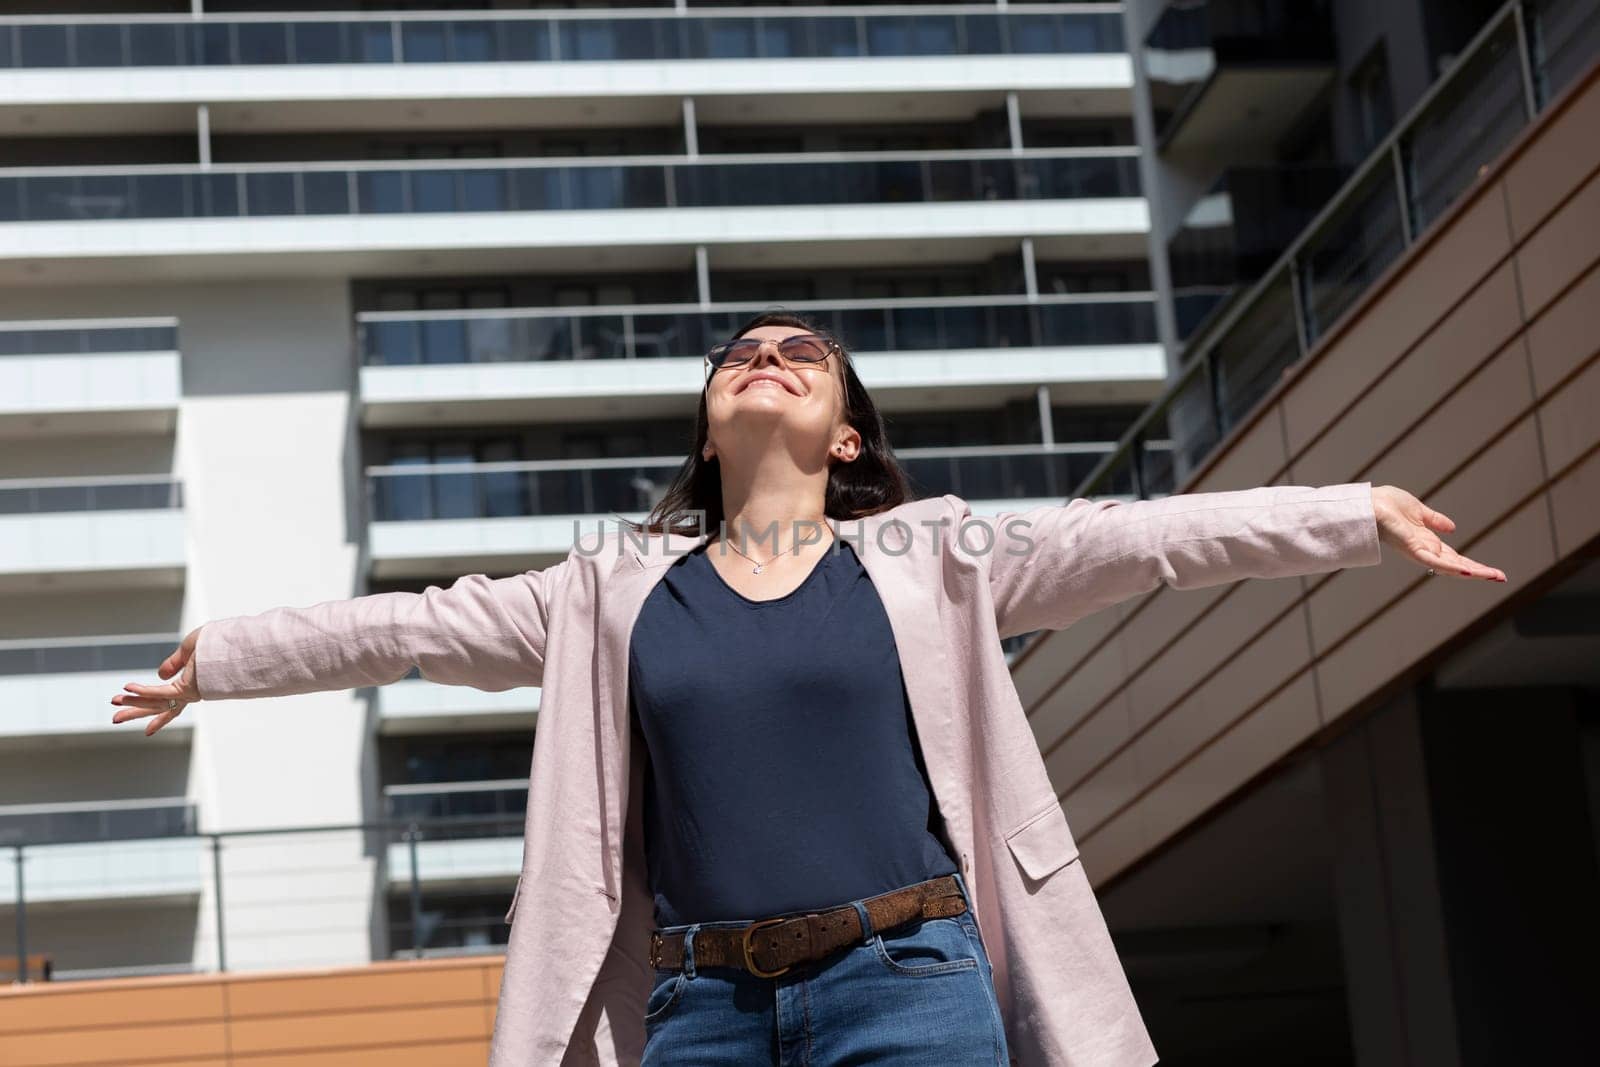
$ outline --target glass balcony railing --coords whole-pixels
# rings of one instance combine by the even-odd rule
[[[404,465],[368,468],[370,518],[379,522],[542,516],[633,514],[647,512],[659,500],[685,461],[680,457],[641,457],[633,458]],[[949,448],[909,448],[896,451],[919,497],[951,492],[970,500],[1062,497],[1115,447],[1109,442],[1081,442],[1053,445],[1026,444]]]
[[[192,835],[197,831],[197,808],[183,797],[114,801],[94,801],[23,805],[0,805],[0,846],[60,844],[131,840]]]
[[[13,321],[0,321],[0,356],[80,355],[114,353],[177,351],[177,321],[173,319],[136,319],[132,320]]]
[[[1209,313],[1237,287],[1260,279],[1339,187],[1346,175],[1339,167],[1323,165],[1229,166],[1190,210],[1167,246],[1178,336],[1188,338]]]
[[[358,314],[358,349],[366,366],[521,362],[586,359],[701,357],[712,345],[726,339],[745,320],[768,307],[763,304],[725,304],[708,309],[667,306],[635,308],[536,309],[469,312],[371,312]],[[1050,295],[1037,298],[987,296],[909,299],[897,301],[792,302],[784,305],[811,315],[860,353],[1156,343],[1153,294],[1128,294]]]
[[[474,161],[435,165],[417,163],[253,164],[201,169],[191,166],[0,171],[0,222],[630,209],[637,208],[771,206],[1138,197],[1137,149],[1098,148],[901,153],[863,153],[820,158],[816,155],[676,158],[669,162],[635,160],[563,164],[544,159]]]
[[[1075,489],[1073,496],[1132,495],[1150,497],[1181,491],[1218,443],[1248,416],[1288,369],[1316,347],[1387,269],[1472,186],[1499,154],[1600,51],[1600,8],[1590,0],[1511,0],[1497,13],[1375,153],[1365,161],[1257,284],[1219,308],[1185,351],[1184,364],[1161,398],[1144,412],[1101,465]]]
[[[60,513],[64,512],[174,509],[183,507],[181,482],[174,477],[128,476],[61,479],[21,479],[0,481],[0,515]]]
[[[502,819],[513,836],[520,833],[527,809],[528,782],[525,778],[508,780],[392,785],[383,788],[387,819],[397,822],[415,822],[444,828],[448,837],[462,837],[461,827],[445,825],[454,822],[480,828],[490,836],[502,836],[508,832],[505,825],[495,825]]]
[[[137,634],[47,639],[25,639],[0,641],[0,677],[42,674],[65,674],[104,671],[147,671],[164,660],[181,643],[182,635]]]
[[[354,16],[350,13],[198,17],[18,17],[0,21],[0,68],[83,68],[431,63],[495,63],[1114,53],[1124,51],[1120,11],[1042,5],[1011,6],[1002,14],[989,5],[930,7],[914,13],[840,9],[805,15],[688,10],[666,17],[655,11],[518,12]]]

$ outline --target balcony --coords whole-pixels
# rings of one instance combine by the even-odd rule
[[[1329,166],[1229,167],[1191,209],[1167,246],[1179,337],[1190,337],[1212,310],[1237,288],[1259,280],[1336,191],[1346,175],[1340,168]]]
[[[472,571],[516,572],[557,562],[571,550],[575,536],[591,537],[602,528],[615,530],[617,516],[641,520],[662,495],[683,464],[683,457],[627,457],[611,459],[525,461],[492,463],[407,465],[368,468],[369,548],[374,578],[421,578]],[[1086,442],[1070,444],[901,449],[895,453],[912,480],[915,497],[954,492],[970,502],[975,512],[991,513],[1058,501],[1108,454],[1110,442]]]
[[[27,905],[72,901],[187,899],[199,894],[206,857],[202,839],[195,836],[197,813],[195,806],[182,797],[0,806],[0,846],[9,852],[21,845],[24,858],[22,893]],[[17,863],[0,863],[0,901],[9,906],[18,899]]]
[[[830,58],[1116,53],[1124,49],[1119,11],[1063,11],[1057,5],[1014,5],[1003,15],[987,5],[930,7],[925,13],[841,8],[799,15],[690,9],[668,17],[649,10],[465,13],[404,15],[234,14],[175,19],[170,17],[15,17],[0,22],[0,68],[16,69],[522,63]]]
[[[154,670],[181,642],[181,634],[133,634],[72,638],[0,640],[0,739],[49,736],[128,733],[125,728],[112,723],[108,698],[130,680],[159,681]],[[187,742],[193,722],[181,715],[145,744]],[[160,740],[176,730],[166,742]]]
[[[622,398],[632,414],[691,414],[703,383],[703,353],[767,305],[729,303],[703,308],[681,306],[360,313],[357,324],[364,425],[371,426],[452,425],[537,419],[609,418]],[[861,355],[856,370],[884,410],[893,410],[914,392],[923,405],[930,390],[1030,393],[1040,383],[1074,388],[1089,383],[1111,389],[1117,400],[1144,401],[1165,377],[1165,361],[1155,337],[1153,297],[1148,293],[1085,295],[947,297],[845,302],[796,301],[785,305],[815,317]],[[607,360],[603,376],[594,374],[594,360]]]
[[[465,161],[277,164],[16,169],[0,172],[0,215],[10,254],[74,260],[161,255],[239,257],[241,269],[269,254],[281,265],[306,263],[370,273],[378,263],[412,266],[415,251],[662,246],[778,241],[983,239],[1031,234],[1037,238],[1138,235],[1148,231],[1148,211],[1139,191],[1135,148],[1056,149],[774,154]],[[221,261],[196,262],[192,269],[223,270]]]
[[[415,100],[421,83],[428,97],[477,99],[790,93],[856,93],[882,91],[884,63],[892,64],[896,89],[952,91],[1002,88],[1110,90],[1125,100],[1132,83],[1119,11],[1040,4],[999,8],[984,4],[929,7],[921,10],[834,7],[812,12],[716,10],[707,8],[419,13],[270,13],[261,15],[12,17],[0,21],[0,100],[37,105],[131,100],[219,104],[229,101],[276,101],[310,112],[313,100]]]
[[[1170,0],[1144,42],[1143,57],[1157,138],[1163,151],[1226,154],[1278,140],[1335,76],[1334,36],[1327,0]]]
[[[167,318],[0,322],[0,437],[39,437],[87,433],[173,433],[181,390],[176,319]]]
[[[115,477],[20,479],[0,481],[0,590],[75,589],[118,589],[181,586],[187,563],[181,483],[172,477],[131,475]]]
[[[415,836],[388,844],[388,870],[391,889],[405,883],[442,883],[513,879],[520,871],[523,847],[522,836],[529,782],[525,779],[392,785],[383,788],[388,821],[396,826],[415,823]]]
[[[413,667],[401,680],[378,688],[376,694],[380,733],[389,736],[408,734],[437,734],[453,732],[474,732],[499,728],[526,728],[533,723],[539,709],[541,689],[520,688],[499,692],[487,692],[467,686],[447,685],[423,679],[418,668]]]

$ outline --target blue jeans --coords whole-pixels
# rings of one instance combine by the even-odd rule
[[[955,874],[969,909],[955,917],[916,920],[768,979],[734,967],[695,967],[692,930],[744,924],[734,921],[663,927],[664,932],[687,931],[683,970],[657,969],[645,1016],[646,1043],[640,1067],[675,1065],[746,1067],[767,1062],[777,1067],[819,1067],[847,1063],[887,1064],[893,1067],[991,1064],[1007,1067],[1009,1057],[990,964],[974,917],[965,880]]]

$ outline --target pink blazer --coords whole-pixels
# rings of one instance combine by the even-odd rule
[[[928,775],[989,950],[1013,1061],[1025,1067],[1144,1067],[1157,1061],[1000,648],[1000,637],[1056,628],[1165,584],[1184,590],[1242,579],[1292,576],[1379,563],[1381,551],[1368,482],[1316,488],[1279,486],[1130,503],[1084,500],[979,518],[954,494],[918,500],[866,519],[832,523],[838,536],[850,539],[877,589],[891,623]],[[559,564],[497,580],[474,574],[420,593],[385,593],[205,623],[196,650],[197,681],[204,700],[264,697],[393,683],[416,664],[427,679],[492,691],[543,686],[532,762],[521,872],[505,919],[512,924],[493,1032],[490,1067],[638,1064],[644,1040],[642,1015],[652,976],[646,957],[653,916],[640,831],[641,749],[630,722],[626,689],[629,637],[636,615],[667,564],[706,538],[634,535],[611,527],[601,539],[591,529]]]

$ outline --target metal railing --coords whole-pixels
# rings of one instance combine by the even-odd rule
[[[927,5],[859,8],[685,9],[666,15],[657,10],[629,10],[417,13],[237,14],[176,18],[170,15],[20,16],[0,20],[0,68],[110,68],[187,66],[618,61],[1116,53],[1124,51],[1120,7],[1038,4],[1009,6],[1001,13],[992,5]]]
[[[397,214],[900,203],[1139,197],[1136,148],[1057,149],[767,154],[588,158],[581,160],[542,158],[430,161],[346,161],[251,164],[20,168],[0,170],[0,222]]]
[[[1510,0],[1488,22],[1451,66],[1257,283],[1218,311],[1186,350],[1184,363],[1165,393],[1141,415],[1105,460],[1074,489],[1073,497],[1110,495],[1152,497],[1179,491],[1228,432],[1246,419],[1287,368],[1304,358],[1381,275],[1464,193],[1512,140],[1600,51],[1600,8],[1590,0]],[[1147,447],[1155,439],[1166,443],[1160,450]]]
[[[170,317],[140,318],[0,321],[0,356],[69,355],[176,351],[178,347],[178,320]]]
[[[9,846],[28,841],[48,841],[54,844],[69,844],[162,838],[192,834],[196,825],[196,806],[184,797],[168,797],[10,805],[0,805],[0,846]]]
[[[364,312],[357,315],[357,349],[366,366],[519,362],[581,359],[698,358],[754,314],[772,307],[768,303],[724,303],[704,307],[681,305],[414,312]],[[1080,294],[906,298],[895,300],[809,300],[784,302],[783,307],[812,316],[857,352],[882,352],[1156,343],[1153,293],[1131,292]]]
[[[119,670],[147,670],[163,661],[181,642],[183,635],[146,633],[65,638],[32,638],[0,640],[0,676],[80,673]]]
[[[685,461],[681,456],[378,465],[367,469],[370,517],[378,522],[511,517],[646,513],[661,497]],[[894,453],[911,479],[915,497],[953,493],[971,501],[1059,497],[1085,477],[1114,446],[1109,442],[1060,443],[899,449]]]
[[[377,959],[502,950],[525,816],[506,800],[504,814],[393,818],[346,824],[197,833],[194,805],[182,798],[0,808],[0,873],[14,873],[11,894],[0,891],[0,908],[14,908],[15,944],[4,949],[8,969],[30,981],[41,977],[28,961],[50,960],[49,980],[229,970],[230,953],[272,958],[277,966],[355,964]],[[197,939],[193,959],[158,958],[160,943],[141,943],[132,954],[151,953],[147,962],[128,962],[128,949],[95,961],[90,937],[74,936],[74,924],[53,923],[30,929],[30,904],[69,899],[107,916],[119,914],[121,898],[148,893],[194,904]],[[295,958],[294,933],[266,915],[273,913],[313,914],[317,937],[312,944],[366,944],[360,958]],[[473,852],[479,869],[465,875],[448,849],[455,840]],[[452,784],[446,788],[462,796],[481,783],[487,796],[510,791],[508,782]],[[478,906],[454,913],[438,901],[457,902],[464,896]],[[64,954],[85,964],[69,971],[52,964]],[[392,786],[389,795],[423,795]],[[146,820],[139,835],[129,819]],[[526,779],[517,784],[526,805]],[[492,849],[496,840],[508,843],[499,853]]]
[[[0,515],[58,513],[88,511],[175,509],[183,507],[181,480],[171,477],[140,475],[0,480]]]
[[[501,836],[501,822],[509,819],[519,825],[527,812],[528,780],[524,778],[467,782],[387,785],[383,790],[387,819],[408,823],[412,820],[444,824],[453,820],[469,822],[475,828],[487,827],[492,836]],[[463,833],[467,837],[478,835]]]

